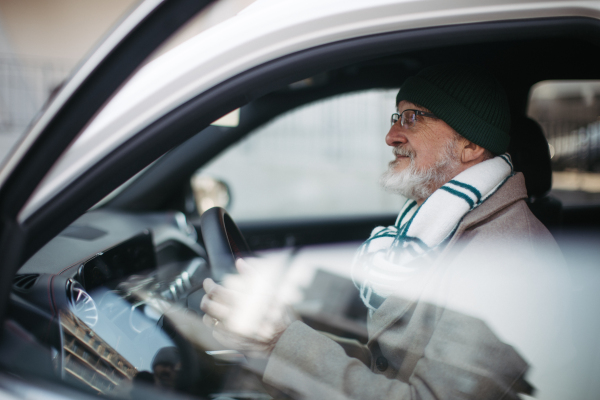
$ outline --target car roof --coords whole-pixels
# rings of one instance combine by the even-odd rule
[[[377,0],[284,0],[280,1],[260,0],[236,16],[200,34],[143,66],[106,105],[66,151],[36,190],[20,213],[18,220],[23,222],[78,177],[145,127],[196,96],[243,72],[284,56],[329,43],[378,34],[423,28],[495,21],[575,16],[600,18],[600,2],[554,1],[482,1],[478,0],[449,2],[445,0],[417,1]]]

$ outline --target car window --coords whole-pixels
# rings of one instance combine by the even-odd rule
[[[197,173],[221,180],[230,187],[231,195],[230,213],[236,220],[269,219],[397,213],[403,202],[402,198],[386,193],[378,187],[378,179],[392,157],[391,149],[385,145],[385,136],[389,128],[390,115],[394,112],[396,90],[371,90],[336,96],[295,109],[277,118],[248,135],[245,139],[228,149]]]
[[[529,116],[540,123],[548,141],[552,158],[553,180],[553,195],[559,198],[565,205],[600,204],[600,81],[571,80],[573,81],[546,81],[538,83],[532,88],[528,112]]]

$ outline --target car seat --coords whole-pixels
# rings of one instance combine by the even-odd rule
[[[515,170],[524,173],[528,198],[527,202],[532,213],[547,227],[554,227],[560,225],[562,217],[562,204],[559,200],[548,195],[552,186],[552,179],[551,158],[548,143],[541,127],[537,122],[526,116],[513,117],[511,128],[511,140],[508,151],[512,158]]]

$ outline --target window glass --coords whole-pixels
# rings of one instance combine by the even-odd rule
[[[223,180],[231,189],[230,213],[237,220],[290,218],[366,214],[397,213],[403,202],[398,196],[385,193],[378,185],[379,177],[393,157],[390,148],[385,145],[385,136],[389,128],[390,115],[394,112],[396,90],[373,90],[337,96],[304,106],[287,113],[274,120],[247,136],[243,141],[227,150],[198,173]]]
[[[552,158],[553,178],[553,195],[559,198],[567,205],[593,203],[600,203],[600,81],[545,81],[539,83],[532,88],[528,114],[540,123],[548,140]]]

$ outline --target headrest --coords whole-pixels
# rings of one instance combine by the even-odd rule
[[[513,161],[514,169],[523,173],[525,178],[527,192],[529,197],[537,198],[542,197],[550,191],[552,184],[551,158],[548,143],[541,127],[537,122],[525,116],[513,116],[510,133],[511,139],[508,152],[511,156]]]

